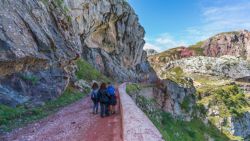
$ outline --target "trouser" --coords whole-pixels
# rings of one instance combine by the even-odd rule
[[[108,116],[109,115],[109,111],[108,106],[110,106],[106,103],[100,103],[101,107],[101,116],[105,116],[104,115]]]
[[[98,102],[97,101],[93,101],[93,113],[98,113]]]

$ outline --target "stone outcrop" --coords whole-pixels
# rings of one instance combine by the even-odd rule
[[[233,117],[229,118],[229,122],[228,123],[230,128],[230,132],[235,135],[238,136],[240,136],[246,139],[249,139],[250,137],[250,112],[248,112],[244,113],[240,118],[235,118]]]
[[[206,74],[218,76],[223,76],[235,79],[242,78],[250,75],[250,62],[242,59],[231,56],[223,56],[218,58],[214,57],[210,57],[198,56],[200,57],[196,57],[184,58],[179,60],[173,61],[168,62],[170,63],[166,63],[164,69],[163,67],[163,71],[167,71],[169,69],[176,67],[180,67],[182,68],[184,72]]]
[[[154,55],[158,53],[156,50],[152,49],[145,49],[145,51],[146,51],[148,56]]]
[[[177,83],[170,80],[162,80],[162,81],[161,85],[158,85],[158,88],[154,88],[153,93],[154,98],[160,106],[165,112],[171,113],[174,117],[178,117],[183,119],[184,120],[189,120],[193,117],[191,115],[193,111],[193,109],[192,109],[195,103],[195,97],[194,95],[196,91],[194,87],[195,86],[184,86],[177,84]]]
[[[43,101],[55,98],[61,94],[66,88],[70,81],[75,81],[74,71],[78,68],[74,65],[74,61],[82,57],[103,73],[117,80],[128,80],[139,81],[146,78],[149,79],[148,74],[154,74],[146,59],[146,52],[143,51],[144,39],[144,28],[139,24],[137,16],[127,2],[122,0],[94,0],[30,0],[21,1],[11,0],[0,0],[0,17],[0,102],[12,106],[29,101],[34,102]]]
[[[205,41],[203,45],[200,47],[204,49],[204,54],[205,56],[218,57],[225,55],[229,55],[238,57],[242,57],[249,60],[250,58],[250,32],[246,30],[241,31],[233,32],[222,33],[212,37]]]

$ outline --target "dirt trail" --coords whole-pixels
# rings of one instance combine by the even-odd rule
[[[46,118],[36,123],[28,125],[28,126],[14,131],[5,136],[3,140],[10,141],[122,141],[122,134],[121,115],[119,109],[119,100],[116,108],[117,114],[105,118],[101,118],[99,114],[97,115],[92,114],[92,102],[89,96],[83,99],[62,109],[57,113]]]

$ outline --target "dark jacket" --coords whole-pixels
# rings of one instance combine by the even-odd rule
[[[99,90],[98,92],[98,96],[101,103],[109,103],[109,99],[110,99],[108,94],[106,90]]]
[[[98,93],[98,89],[94,90],[92,90],[91,94],[91,98],[93,102],[99,102],[100,100],[99,94]]]

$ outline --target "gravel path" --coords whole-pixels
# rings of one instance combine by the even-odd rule
[[[121,117],[119,109],[119,103],[117,104],[116,109],[117,113],[109,117],[101,118],[99,114],[95,115],[91,113],[92,109],[92,102],[89,96],[83,99],[62,109],[58,112],[36,123],[31,124],[26,127],[15,130],[4,137],[4,141],[64,141],[122,141],[122,132]]]

